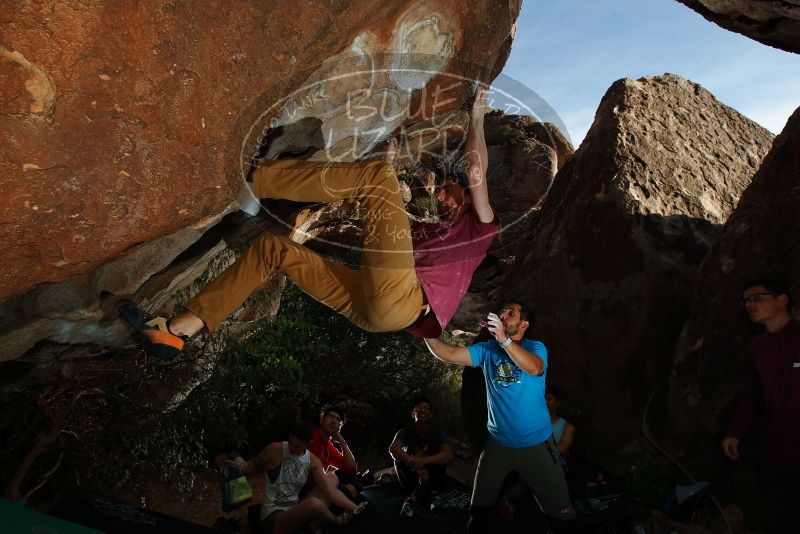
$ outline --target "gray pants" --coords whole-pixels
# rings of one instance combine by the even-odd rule
[[[510,448],[502,446],[490,437],[480,457],[476,474],[471,503],[471,507],[490,507],[495,505],[504,481],[511,470],[516,470],[532,490],[544,514],[555,519],[565,520],[575,518],[575,512],[571,504],[563,468],[555,441],[552,436],[548,440],[535,446],[520,448]]]

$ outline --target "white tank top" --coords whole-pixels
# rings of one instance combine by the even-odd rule
[[[310,454],[307,449],[301,456],[292,455],[289,450],[288,442],[282,442],[283,455],[279,473],[275,483],[271,482],[268,473],[265,474],[265,482],[264,501],[261,508],[261,521],[274,512],[285,510],[299,502],[299,494],[306,482],[310,471]]]

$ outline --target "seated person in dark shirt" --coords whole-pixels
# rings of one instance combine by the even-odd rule
[[[432,403],[427,397],[417,397],[412,403],[411,415],[414,420],[414,424],[398,431],[389,449],[394,461],[394,465],[401,487],[412,492],[403,505],[400,515],[406,517],[413,517],[416,506],[430,506],[431,492],[442,487],[446,474],[446,466],[454,456],[446,434],[432,425],[433,414]]]

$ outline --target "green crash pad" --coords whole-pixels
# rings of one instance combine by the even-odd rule
[[[10,534],[34,533],[39,534],[102,534],[100,531],[40,513],[8,500],[0,499],[0,532]]]

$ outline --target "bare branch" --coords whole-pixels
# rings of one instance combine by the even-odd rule
[[[58,438],[69,416],[72,412],[77,401],[83,396],[91,393],[102,394],[101,390],[95,388],[79,391],[74,394],[67,408],[60,411],[54,415],[50,415],[47,405],[63,406],[58,401],[60,394],[64,392],[66,388],[61,388],[55,392],[46,392],[39,396],[39,403],[51,418],[52,424],[49,432],[41,436],[25,456],[17,470],[6,485],[6,497],[13,501],[19,500],[23,497],[20,490],[23,481],[31,467],[44,450]],[[47,393],[53,393],[49,399],[53,402],[48,402]],[[60,456],[55,468],[60,464]],[[31,491],[39,489],[39,485]]]

